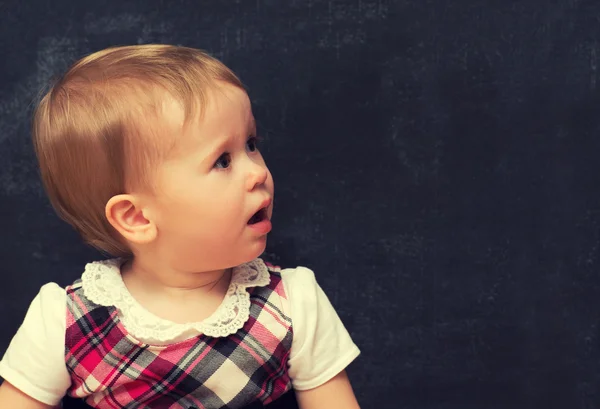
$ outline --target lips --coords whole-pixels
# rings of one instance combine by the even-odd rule
[[[257,211],[255,212],[249,220],[247,224],[249,225],[253,225],[257,224],[266,220],[268,220],[268,208],[270,205],[272,201],[272,199],[268,198],[270,199],[265,199],[261,204]]]
[[[250,225],[258,223],[266,219],[267,218],[267,214],[266,209],[261,209],[253,215],[251,219],[248,222]]]

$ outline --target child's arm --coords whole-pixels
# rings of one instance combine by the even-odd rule
[[[0,361],[0,376],[4,379],[4,383],[0,386],[0,409],[25,408],[51,408],[59,404],[71,383],[71,379],[66,366],[65,353],[66,305],[66,291],[53,282],[43,286],[30,305],[24,320],[11,341],[8,348]]]
[[[301,409],[360,409],[345,370],[350,363],[359,355],[360,351],[353,341],[326,295],[318,284],[312,271],[302,266],[295,269],[282,269],[282,278],[289,301],[290,315],[293,327],[293,338],[288,365],[288,371]]]
[[[0,408],[8,408],[31,409],[51,409],[54,407],[45,404],[34,399],[23,393],[5,380],[0,386]]]
[[[316,388],[304,391],[297,391],[296,396],[300,409],[360,409],[359,405],[354,394],[352,387],[345,371],[342,372],[326,383]]]

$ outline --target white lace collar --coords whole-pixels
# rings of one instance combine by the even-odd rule
[[[156,316],[148,311],[139,304],[128,291],[121,277],[120,270],[123,259],[113,259],[93,262],[86,265],[85,271],[82,275],[82,286],[85,296],[91,301],[99,305],[116,307],[119,312],[120,319],[129,332],[140,338],[161,343],[179,338],[184,334],[195,333],[200,333],[213,337],[224,337],[235,333],[241,328],[249,318],[250,299],[247,287],[261,287],[270,284],[270,274],[263,260],[259,258],[233,268],[230,285],[223,301],[216,311],[204,321],[180,324]]]

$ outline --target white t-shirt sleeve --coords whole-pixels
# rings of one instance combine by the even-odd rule
[[[53,282],[43,286],[32,302],[29,308],[23,323],[12,340],[4,356],[0,362],[0,376],[24,393],[37,400],[52,406],[59,404],[71,382],[65,361],[66,301],[66,291]]]
[[[293,269],[285,269],[281,271],[284,287],[289,301],[293,332],[293,337],[288,370],[295,390],[307,390],[315,388],[325,383],[334,377],[347,367],[360,353],[359,349],[352,340],[349,334],[326,295],[316,281],[314,273],[305,267],[300,267]]]

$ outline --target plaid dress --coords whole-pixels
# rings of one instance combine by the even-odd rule
[[[120,321],[116,308],[97,305],[86,298],[80,280],[67,288],[67,325],[65,343],[65,357],[72,383],[66,394],[73,397],[86,398],[86,403],[92,407],[103,409],[132,408],[141,409],[168,408],[229,409],[240,408],[258,400],[266,405],[292,389],[287,367],[292,340],[291,318],[286,315],[287,301],[279,269],[269,265],[270,283],[263,287],[247,288],[250,295],[250,318],[235,334],[220,338],[203,335],[165,346],[153,346],[138,341],[129,334]]]

